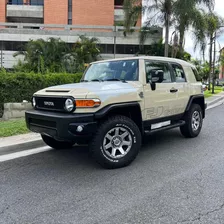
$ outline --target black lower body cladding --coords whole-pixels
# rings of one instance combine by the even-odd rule
[[[29,110],[31,111],[26,111],[25,115],[26,119],[26,123],[29,130],[42,134],[50,136],[58,140],[67,141],[72,141],[79,140],[88,139],[92,137],[93,133],[95,133],[97,129],[97,124],[94,120],[94,114],[70,114],[53,112],[36,110]]]

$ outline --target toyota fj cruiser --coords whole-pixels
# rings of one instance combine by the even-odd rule
[[[202,84],[196,81],[195,75],[197,71],[194,66],[184,61],[172,58],[156,57],[134,57],[130,58],[118,59],[94,62],[90,64],[79,83],[50,87],[39,91],[34,94],[32,100],[33,110],[26,112],[26,120],[28,128],[34,132],[40,133],[44,142],[51,147],[57,149],[61,149],[71,147],[75,144],[87,143],[93,156],[97,162],[106,168],[117,168],[125,166],[131,163],[136,157],[141,146],[143,136],[173,128],[179,127],[182,135],[189,138],[193,138],[198,136],[201,130],[206,108],[202,87]]]

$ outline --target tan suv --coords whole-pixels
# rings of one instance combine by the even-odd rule
[[[195,76],[196,70],[194,66],[184,61],[176,59],[160,57],[133,57],[129,58],[101,61],[90,64],[79,83],[50,87],[36,92],[32,98],[33,110],[26,112],[26,120],[28,128],[32,131],[40,133],[45,143],[51,147],[57,149],[61,149],[71,147],[75,144],[88,143],[91,152],[96,161],[106,168],[117,168],[125,166],[131,163],[136,157],[141,146],[143,136],[173,128],[179,127],[183,136],[191,138],[198,136],[201,130],[206,108],[202,87],[202,84],[197,82]]]

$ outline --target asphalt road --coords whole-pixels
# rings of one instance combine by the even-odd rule
[[[181,136],[178,129],[161,133],[149,138],[147,143],[143,147],[137,159],[128,167],[115,170],[104,170],[89,158],[87,148],[82,147],[71,150],[64,150],[60,151],[54,150],[0,163],[0,224],[7,224],[87,224],[135,224],[142,223],[146,224],[201,223],[224,223],[224,105],[208,111],[201,135],[195,139],[186,139]]]

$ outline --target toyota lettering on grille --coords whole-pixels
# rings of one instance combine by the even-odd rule
[[[52,102],[44,101],[44,105],[47,106],[54,106],[54,102]]]

